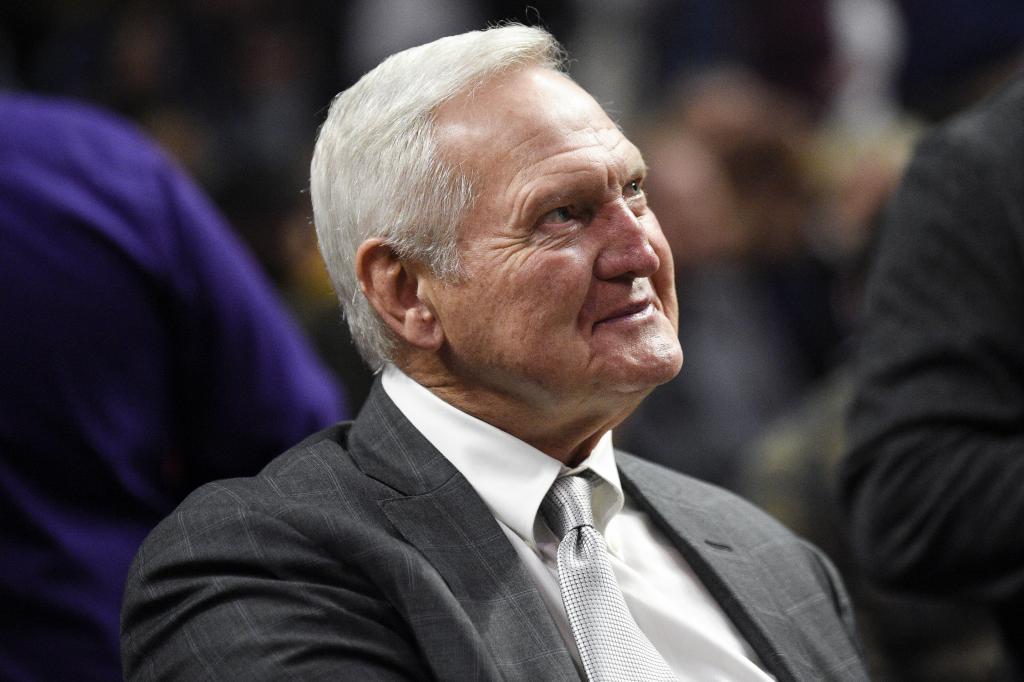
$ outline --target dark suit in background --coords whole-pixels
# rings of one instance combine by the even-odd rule
[[[275,461],[257,478],[223,481],[203,487],[157,529],[140,554],[127,590],[123,623],[125,672],[129,679],[352,679],[412,678],[514,680],[578,679],[572,660],[533,583],[493,516],[462,475],[413,428],[378,384],[356,422],[316,434]],[[675,544],[772,674],[779,680],[864,680],[847,598],[826,558],[743,501],[719,489],[617,452],[624,487]]]
[[[858,384],[849,423],[851,445],[843,480],[856,552],[868,573],[887,585],[940,596],[971,599],[992,606],[1001,622],[1009,650],[1024,657],[1024,288],[1024,77],[1019,77],[1002,92],[924,139],[886,218],[867,292],[866,324],[858,358]]]

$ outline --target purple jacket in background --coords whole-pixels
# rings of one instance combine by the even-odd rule
[[[271,458],[307,434],[346,416],[342,396],[259,270],[208,200],[152,143],[113,117],[73,103],[0,94],[0,678],[7,680],[120,680],[118,649],[119,610],[126,571],[142,539],[195,485],[211,479],[254,474]]]

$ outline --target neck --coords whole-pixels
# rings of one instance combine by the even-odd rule
[[[452,406],[514,436],[569,467],[574,467],[586,459],[601,438],[630,414],[646,394],[626,396],[553,396],[536,387],[505,388],[482,385],[467,385],[444,373],[426,372],[413,364],[400,368],[412,379]]]

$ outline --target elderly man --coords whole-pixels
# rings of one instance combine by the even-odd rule
[[[653,679],[804,680],[865,678],[845,594],[826,558],[745,503],[719,490],[612,450],[611,431],[653,387],[674,377],[681,365],[671,254],[643,195],[644,159],[590,96],[558,70],[558,45],[540,29],[511,26],[452,37],[393,55],[336,99],[320,134],[311,172],[314,209],[322,250],[362,356],[383,370],[358,420],[314,435],[276,460],[257,477],[216,483],[200,489],[153,533],[136,559],[123,610],[123,648],[127,677],[302,679]]]

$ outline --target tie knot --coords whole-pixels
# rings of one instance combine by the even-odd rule
[[[593,517],[591,504],[592,476],[589,472],[579,475],[566,476],[556,480],[542,502],[540,511],[548,525],[560,540],[571,530],[586,525],[593,526]]]

